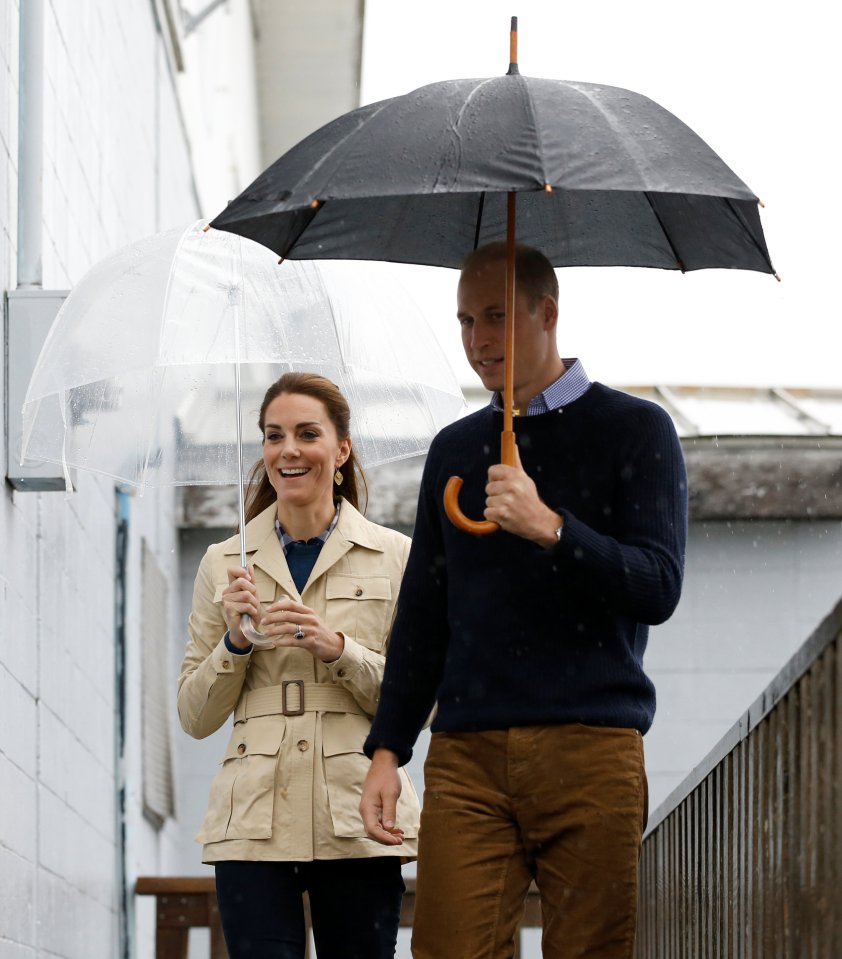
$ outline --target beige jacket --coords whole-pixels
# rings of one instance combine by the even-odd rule
[[[408,775],[401,769],[402,791],[397,817],[407,836],[402,846],[386,847],[366,839],[358,807],[369,762],[361,750],[378,702],[387,641],[410,545],[406,536],[371,523],[344,500],[337,525],[324,545],[302,594],[295,587],[274,527],[276,506],[265,510],[245,526],[248,561],[254,568],[259,600],[267,605],[285,595],[314,609],[326,624],[345,635],[345,648],[338,661],[324,665],[306,651],[292,648],[256,649],[244,656],[230,653],[222,640],[226,630],[221,603],[229,566],[240,566],[239,535],[208,548],[196,576],[187,648],[179,678],[178,713],[184,730],[198,739],[217,731],[234,713],[233,731],[212,787],[208,811],[196,840],[204,843],[203,860],[308,860],[393,855],[415,857],[420,804]]]

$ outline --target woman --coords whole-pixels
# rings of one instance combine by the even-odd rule
[[[204,843],[203,862],[214,863],[221,918],[231,959],[303,959],[305,946],[302,892],[308,891],[318,959],[385,959],[394,955],[402,893],[401,860],[415,856],[419,801],[404,771],[398,817],[404,844],[387,848],[367,839],[358,810],[362,783],[369,764],[361,749],[377,704],[387,640],[410,543],[406,536],[367,521],[358,511],[357,468],[350,437],[348,404],[333,382],[313,374],[293,373],[284,376],[267,391],[259,415],[264,455],[252,473],[245,528],[248,570],[238,567],[239,535],[209,548],[198,570],[189,625],[190,637],[179,680],[178,709],[183,729],[198,739],[213,733],[233,714],[234,726],[197,840]],[[275,647],[253,648],[240,628],[246,613]]]

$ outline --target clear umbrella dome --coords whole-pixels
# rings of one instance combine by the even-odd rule
[[[259,455],[258,412],[266,388],[286,370],[319,372],[336,382],[351,405],[351,434],[362,463],[369,466],[422,453],[438,430],[464,412],[464,401],[453,373],[426,319],[398,281],[380,266],[349,262],[279,261],[268,249],[241,237],[196,223],[186,230],[171,230],[128,246],[97,264],[75,287],[56,318],[31,379],[23,411],[24,457],[100,473],[134,486],[237,483],[235,367],[240,368],[245,463],[250,465]]]

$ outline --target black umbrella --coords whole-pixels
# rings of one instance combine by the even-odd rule
[[[237,197],[211,224],[261,242],[285,258],[357,258],[457,267],[469,250],[507,235],[510,251],[507,303],[514,304],[513,261],[516,193],[517,240],[544,251],[554,266],[642,266],[685,271],[720,267],[774,273],[760,223],[757,197],[688,126],[648,98],[620,88],[519,76],[516,60],[516,18],[512,20],[511,64],[505,77],[437,82],[402,96],[361,107],[325,125],[282,156]],[[514,460],[511,381],[512,349],[507,350],[503,462]],[[448,511],[457,524],[476,532],[491,531],[495,524],[464,522],[453,494]],[[507,343],[512,344],[512,309],[507,309]]]

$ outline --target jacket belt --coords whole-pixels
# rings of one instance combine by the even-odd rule
[[[234,722],[240,722],[252,718],[273,715],[284,715],[289,716],[300,715],[306,712],[328,712],[351,713],[367,715],[347,689],[332,684],[308,682],[293,679],[274,686],[263,687],[243,693],[235,710]]]

